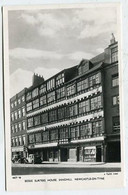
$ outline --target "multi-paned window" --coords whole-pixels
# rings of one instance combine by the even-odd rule
[[[41,133],[36,133],[35,136],[35,142],[37,143],[41,143],[42,141],[42,137]]]
[[[76,84],[71,84],[73,85],[67,86],[67,96],[74,95],[76,92]]]
[[[50,103],[55,101],[55,91],[48,93],[47,96],[47,102]]]
[[[100,120],[100,121],[93,122],[92,125],[93,135],[98,135],[102,133],[103,133],[103,121]]]
[[[21,131],[22,129],[21,123],[19,123],[18,126],[18,130]]]
[[[11,102],[11,108],[15,107],[14,106],[13,102],[12,104]]]
[[[25,136],[22,136],[22,144],[25,145],[26,144],[26,140]]]
[[[22,107],[22,116],[25,116],[25,107]]]
[[[90,103],[89,99],[87,100],[86,100],[82,102],[79,103],[79,114],[83,114],[90,111]]]
[[[46,95],[45,95],[41,97],[40,98],[40,106],[46,105],[47,101],[46,103]]]
[[[97,84],[101,83],[101,73],[98,73],[90,77],[89,78],[89,87],[91,87]]]
[[[14,121],[14,113],[11,113],[11,120]]]
[[[111,49],[111,59],[112,63],[118,61],[118,47],[115,47]]]
[[[24,120],[22,123],[22,130],[25,130],[26,129],[26,125]]]
[[[40,94],[47,92],[46,91],[46,83],[45,83],[41,85],[40,88]]]
[[[28,127],[32,127],[33,125],[33,116],[32,118],[28,118],[27,121],[27,123]]]
[[[32,96],[31,92],[28,92],[26,96],[26,99],[27,101],[31,99],[32,97]]]
[[[18,146],[18,138],[16,136],[15,141],[15,145]]]
[[[18,104],[21,104],[21,99],[19,97],[18,102]]]
[[[33,101],[33,109],[35,109],[39,107],[39,99],[37,99]]]
[[[92,135],[92,124],[91,123],[87,123],[87,124],[80,125],[80,137],[87,137]]]
[[[49,122],[52,122],[57,120],[57,110],[51,110],[53,111],[49,111]]]
[[[23,95],[21,99],[23,103],[25,100],[25,96]]]
[[[61,87],[63,88],[58,88],[60,89],[56,90],[57,100],[60,99],[61,99],[65,97],[65,87]]]
[[[17,100],[15,100],[14,105],[17,106]]]
[[[42,137],[43,135],[43,142],[48,142],[49,140],[49,131],[44,131]]]
[[[30,144],[35,143],[35,138],[34,134],[29,134],[28,136],[28,140]]]
[[[94,110],[102,107],[102,103],[101,96],[102,95],[95,97],[91,99],[91,110]]]
[[[56,86],[60,85],[60,84],[64,83],[64,73],[60,74],[56,77]]]
[[[59,139],[61,140],[70,138],[69,137],[69,133],[68,128],[64,127],[66,128],[63,128],[59,129]]]
[[[41,123],[44,124],[48,123],[48,112],[44,112],[46,113],[42,113],[41,116]]]
[[[78,108],[77,104],[75,104],[73,105],[68,107],[67,110],[67,116],[72,117],[77,115],[78,114],[78,110],[77,106]]]
[[[50,140],[53,141],[58,140],[58,130],[56,129],[54,130],[50,130]]]
[[[18,118],[17,110],[14,114],[15,118],[16,121]]]
[[[112,102],[114,106],[117,105],[119,105],[119,95],[114,96],[112,98]]]
[[[74,138],[79,138],[79,126],[73,126],[75,127],[71,127],[70,130],[71,139]]]
[[[35,88],[32,92],[32,98],[34,98],[34,97],[38,96],[39,92],[38,88]]]
[[[20,147],[22,144],[22,140],[21,136],[18,137],[19,145]]]
[[[65,119],[66,115],[66,107],[61,107],[63,108],[58,108],[58,120],[60,120]]]
[[[28,103],[27,104],[27,112],[32,110],[32,102]]]
[[[113,131],[115,132],[120,130],[120,117],[118,116],[114,116],[112,119]]]
[[[50,80],[47,82],[47,90],[49,90],[55,87],[55,79],[54,78]]]
[[[11,131],[13,134],[15,130],[14,129],[14,125],[12,125],[11,127]]]
[[[119,78],[118,74],[114,74],[116,75],[112,75],[112,87],[115,87],[119,85]]]
[[[40,115],[36,116],[34,116],[34,124],[35,126],[40,125],[41,121],[40,119]]]
[[[88,88],[88,79],[84,79],[86,80],[83,80],[77,83],[77,92],[79,92],[84,90]]]
[[[18,132],[18,126],[19,125],[15,124],[15,132]]]
[[[18,118],[21,118],[21,110],[19,108],[18,113]]]

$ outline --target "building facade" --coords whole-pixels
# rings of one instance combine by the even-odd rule
[[[36,153],[41,156],[43,161],[56,162],[75,162],[79,161],[84,162],[120,162],[120,128],[119,105],[119,87],[118,64],[118,45],[113,36],[108,47],[104,51],[104,52],[89,60],[84,59],[77,65],[71,68],[62,70],[61,72],[46,80],[37,75],[34,78],[32,86],[26,90],[26,95],[25,99],[27,124],[27,148],[28,154]]]

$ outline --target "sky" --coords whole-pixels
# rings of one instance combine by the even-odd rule
[[[58,9],[54,9],[14,10],[9,11],[8,18],[9,40],[9,59],[10,81],[10,95],[11,97],[17,93],[25,87],[31,86],[32,82],[32,75],[35,73],[42,75],[46,79],[52,76],[62,70],[79,64],[82,59],[90,59],[95,56],[103,52],[105,48],[110,44],[111,33],[115,33],[114,34],[117,39],[117,11],[115,7],[108,7],[102,6],[95,8],[96,7],[90,8]]]

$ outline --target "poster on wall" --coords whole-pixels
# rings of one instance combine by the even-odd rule
[[[6,164],[6,191],[41,190],[50,190],[102,188],[118,188],[124,186],[124,163],[123,148],[122,103],[121,85],[122,71],[122,67],[120,54],[121,46],[121,26],[120,3],[90,3],[86,4],[68,4],[29,6],[9,6],[3,7],[3,33],[4,55],[4,85],[5,119]]]

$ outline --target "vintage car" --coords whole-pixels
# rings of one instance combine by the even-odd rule
[[[41,164],[42,162],[41,156],[40,156],[37,154],[29,154],[28,159],[27,157],[28,163],[33,164]]]

